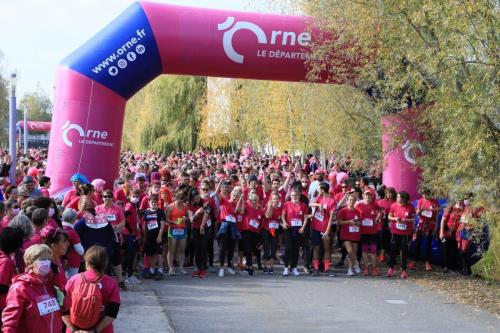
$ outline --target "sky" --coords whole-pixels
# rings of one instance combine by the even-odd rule
[[[80,46],[110,22],[131,4],[135,0],[0,0],[0,50],[3,54],[3,59],[0,59],[0,71],[4,77],[9,77],[12,72],[17,72],[17,95],[19,99],[26,93],[40,88],[52,98],[56,67],[69,54]],[[238,10],[250,10],[249,0],[156,0],[155,2],[211,8]],[[252,1],[252,8],[261,4],[265,1]]]

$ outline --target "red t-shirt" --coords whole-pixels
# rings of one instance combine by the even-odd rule
[[[200,229],[203,219],[203,214],[201,214],[194,220],[193,220],[191,224],[192,228],[199,229]],[[195,214],[197,210],[201,208],[201,206],[196,207],[189,204],[188,206],[188,210],[191,211],[193,215]]]
[[[327,230],[328,224],[330,220],[331,214],[334,214],[336,209],[336,204],[335,200],[331,197],[326,197],[320,196],[316,198],[315,202],[321,205],[324,211],[320,211],[319,207],[316,207],[316,209],[312,219],[312,228],[320,232],[324,232]]]
[[[31,246],[37,244],[43,244],[43,240],[40,234],[40,231],[35,231],[32,237],[24,242],[23,245],[23,250],[25,251]]]
[[[125,235],[132,235],[136,237],[136,239],[139,235],[138,228],[139,221],[137,211],[137,209],[133,203],[129,202],[128,201],[125,205],[125,212],[129,213],[129,216],[125,218],[126,220],[126,225],[122,230],[122,234]]]
[[[281,221],[281,217],[283,209],[283,205],[280,206],[282,207],[279,207],[273,208],[272,216],[270,219],[264,218],[263,223],[263,228],[267,230],[271,229],[275,230],[279,229],[279,228]],[[264,212],[264,217],[265,215],[265,210]]]
[[[17,273],[17,271],[15,263],[9,255],[4,253],[5,252],[0,251],[0,285],[9,286],[12,284],[12,280]],[[6,299],[7,293],[0,295],[0,310],[3,310],[6,306]]]
[[[215,223],[216,222],[211,219],[216,218],[217,218],[217,206],[213,198],[203,198],[201,199],[204,205],[206,205],[208,204],[211,208],[214,214],[213,216],[209,216],[209,220],[207,222],[207,226],[210,227],[211,227],[213,223]]]
[[[460,221],[464,211],[463,209],[453,206],[450,210],[450,208],[446,209],[443,218],[447,225],[448,229],[445,233],[446,233],[445,237],[450,237],[451,233],[456,231],[460,225]]]
[[[282,208],[285,202],[286,192],[283,190],[279,190],[279,192],[278,192],[280,196],[279,201],[279,207],[281,207]],[[273,192],[271,188],[266,194],[266,196],[264,202],[264,206],[267,206],[268,203],[271,199]]]
[[[76,189],[73,188],[67,192],[64,197],[62,204],[66,209],[67,207],[67,206],[71,200],[72,201],[76,196],[77,198],[77,193]]]
[[[415,211],[414,207],[410,204],[403,206],[396,202],[391,206],[389,214],[396,218],[405,219],[415,219]],[[397,235],[411,235],[413,231],[414,222],[406,222],[400,221],[402,222],[390,221],[390,227],[391,233]]]
[[[237,223],[239,219],[239,214],[236,212],[237,202],[232,202],[227,199],[223,198],[220,203],[220,219],[221,221],[225,221],[233,223]]]
[[[379,207],[376,203],[372,202],[367,205],[363,200],[355,205],[356,209],[360,212],[361,216],[359,217],[362,223],[361,228],[361,234],[365,234],[369,235],[378,233],[378,224],[376,218],[379,212]]]
[[[103,319],[106,313],[106,308],[109,303],[115,303],[120,304],[120,299],[119,288],[117,283],[115,279],[107,275],[104,275],[98,285],[101,291],[102,303],[103,307],[102,308],[100,318]],[[81,282],[80,273],[71,278],[66,285],[67,297],[68,304],[71,304],[71,295],[74,290],[77,289]],[[99,278],[96,272],[92,270],[89,270],[83,273],[88,281],[95,281]],[[100,332],[107,333],[114,333],[112,322],[103,330]],[[68,328],[65,332],[69,333],[72,331]]]
[[[308,208],[304,203],[300,202],[296,204],[291,201],[287,201],[284,205],[283,211],[285,215],[285,221],[289,227],[302,227],[303,225],[304,218],[308,213]]]
[[[67,235],[68,235],[68,239],[70,244],[67,255],[67,260],[68,266],[73,268],[78,267],[80,266],[81,258],[81,256],[75,251],[74,246],[75,245],[81,242],[80,238],[77,232],[73,229],[73,225],[63,222],[63,228]]]
[[[262,219],[264,215],[263,211],[259,208],[258,207],[256,208],[252,207],[250,203],[246,201],[245,206],[245,213],[243,217],[242,230],[247,231],[251,231],[256,233],[260,231],[261,226],[262,222]]]
[[[426,231],[431,229],[431,231],[435,229],[435,222],[439,206],[435,199],[428,199],[420,198],[417,202],[417,209],[420,211],[419,216],[419,222],[418,229]]]
[[[335,194],[334,199],[337,203],[341,201],[347,193],[340,192],[340,193]]]
[[[361,237],[360,226],[356,226],[347,224],[345,225],[341,225],[340,234],[340,239],[343,241],[355,241],[355,242],[359,241]],[[337,215],[337,221],[347,221],[355,219],[356,216],[360,220],[361,212],[355,208],[351,210],[347,207],[340,210]]]

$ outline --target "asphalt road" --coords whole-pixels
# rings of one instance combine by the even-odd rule
[[[408,279],[377,277],[357,277],[347,278],[343,272],[336,277],[325,276],[317,278],[303,274],[299,277],[267,276],[259,272],[253,277],[241,275],[219,278],[215,273],[204,279],[187,276],[166,277],[162,282],[146,281],[147,285],[156,295],[159,302],[168,318],[173,331],[181,333],[196,332],[249,332],[253,333],[270,332],[378,332],[475,333],[500,332],[500,320],[493,315],[461,304],[456,304],[442,295],[424,289]]]

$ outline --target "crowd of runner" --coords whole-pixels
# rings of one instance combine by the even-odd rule
[[[113,332],[112,324],[120,309],[120,290],[126,291],[129,284],[141,283],[142,279],[163,280],[165,276],[184,275],[205,279],[210,272],[222,277],[237,274],[263,274],[335,276],[333,267],[345,267],[346,276],[364,275],[393,277],[396,273],[404,280],[417,264],[408,261],[410,243],[415,242],[417,248],[425,247],[415,259],[422,259],[426,271],[432,271],[431,237],[441,239],[443,251],[443,271],[458,270],[465,275],[471,274],[467,251],[471,244],[469,221],[478,217],[482,211],[469,206],[469,197],[451,199],[444,211],[430,192],[424,189],[420,198],[412,198],[405,192],[386,187],[372,171],[362,177],[352,177],[350,159],[332,157],[321,163],[313,154],[302,159],[285,154],[278,156],[257,154],[247,147],[241,154],[210,153],[203,151],[194,154],[174,153],[168,156],[154,153],[135,154],[128,152],[122,154],[119,177],[112,184],[77,173],[71,177],[72,188],[61,198],[50,198],[50,178],[45,175],[46,150],[33,150],[19,161],[16,170],[16,184],[9,184],[9,155],[2,155],[0,175],[0,305],[3,332]]]

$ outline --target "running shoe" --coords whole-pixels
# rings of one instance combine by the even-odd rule
[[[255,269],[252,268],[248,269],[248,273],[251,277],[252,276],[254,275],[254,270]]]
[[[354,276],[355,274],[350,267],[347,272],[347,276]]]
[[[283,272],[283,276],[289,276],[289,268],[287,267],[285,267]]]
[[[385,255],[381,255],[377,257],[377,261],[380,262],[384,262],[386,261],[386,257]]]
[[[222,278],[223,278],[225,274],[224,269],[225,268],[220,268],[218,274],[219,277]]]
[[[430,263],[428,262],[426,262],[425,265],[425,270],[428,271],[432,271],[432,267]]]
[[[354,265],[354,270],[356,274],[360,274],[361,272],[360,265],[359,267],[359,262]]]
[[[227,271],[230,275],[234,275],[237,273],[230,267],[228,267]]]
[[[407,269],[410,270],[416,270],[417,266],[416,267],[416,262],[412,262],[414,261],[410,262],[409,262],[407,266]]]
[[[197,270],[193,272],[192,275],[193,279],[195,277],[199,277],[201,272],[201,270]]]
[[[292,274],[295,276],[299,276],[300,274],[297,268],[293,268],[292,270]]]
[[[449,271],[447,267],[443,268],[443,269],[442,273],[445,274],[449,273]]]
[[[389,268],[387,272],[387,277],[392,277],[394,274],[394,270],[393,268]]]
[[[207,275],[207,271],[205,270],[201,270],[199,276],[199,278],[205,278]]]
[[[380,275],[380,271],[379,271],[378,267],[374,267],[372,270],[371,275],[374,276],[378,276]]]
[[[402,277],[400,278],[407,279],[408,277],[408,275],[407,270],[402,270],[400,276]]]
[[[308,266],[304,266],[303,269],[304,273],[308,274],[311,273],[312,273],[312,271]]]
[[[174,269],[170,269],[168,275],[171,276],[176,276],[176,273]]]
[[[370,274],[369,269],[369,267],[364,267],[362,272],[364,276],[368,276]]]
[[[143,271],[143,275],[144,279],[151,279],[153,277],[153,273],[151,273],[150,269],[146,269]]]
[[[336,277],[336,274],[331,271],[329,271],[328,274],[329,277]]]
[[[183,268],[182,268],[179,270],[180,274],[184,275],[188,275],[188,272]]]
[[[244,270],[244,266],[243,263],[238,263],[238,264],[237,266],[239,270]]]
[[[126,285],[125,281],[121,281],[119,284],[119,288],[124,291],[127,291],[128,289]]]
[[[269,271],[266,267],[265,269],[264,267],[263,272],[265,275],[269,274]]]
[[[214,267],[212,266],[211,265],[208,269],[208,272],[211,273],[215,273],[216,271]]]
[[[155,274],[154,279],[157,281],[159,281],[163,279],[163,273],[159,271],[158,270]]]
[[[320,275],[319,270],[314,270],[313,277],[319,277]]]
[[[274,269],[272,268],[271,267],[268,271],[269,274],[271,275],[275,275]]]
[[[131,276],[129,276],[127,280],[129,282],[127,283],[134,284],[141,284],[141,281],[136,277],[133,275]]]

